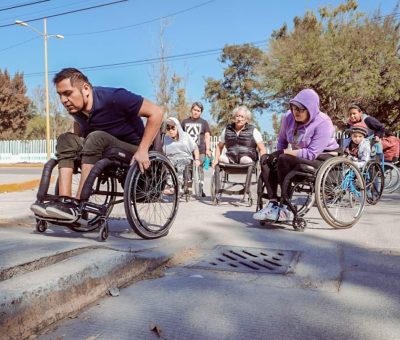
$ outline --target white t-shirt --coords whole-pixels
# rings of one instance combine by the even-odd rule
[[[261,134],[259,130],[255,128],[254,127],[253,133],[253,137],[257,145],[259,142],[263,142],[263,139]],[[221,143],[225,144],[225,138],[226,128],[224,128],[220,136],[219,137],[218,142]],[[239,132],[240,133],[241,129]]]

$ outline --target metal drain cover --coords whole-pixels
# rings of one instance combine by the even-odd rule
[[[297,262],[300,252],[296,251],[260,248],[238,247],[219,245],[214,248],[210,254],[200,259],[200,261],[187,267],[195,268],[238,272],[255,273],[286,274],[293,271],[294,266]]]

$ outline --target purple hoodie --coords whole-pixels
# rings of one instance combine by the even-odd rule
[[[293,104],[297,101],[307,108],[310,118],[308,122],[304,124],[300,124],[296,122],[292,113],[290,110],[286,113],[282,121],[282,125],[279,134],[277,148],[279,150],[286,149],[290,143],[293,150],[299,150],[296,156],[310,160],[314,160],[324,151],[336,150],[339,146],[335,139],[335,130],[331,119],[324,113],[319,111],[319,96],[313,89],[303,89],[289,102]]]

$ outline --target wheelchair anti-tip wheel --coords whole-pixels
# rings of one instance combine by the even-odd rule
[[[135,162],[131,167],[128,172],[124,187],[124,207],[128,221],[132,229],[141,237],[147,239],[152,239],[161,237],[167,234],[175,218],[177,212],[179,201],[179,186],[177,176],[173,166],[165,156],[156,152],[149,152],[150,167],[141,174],[139,167]]]

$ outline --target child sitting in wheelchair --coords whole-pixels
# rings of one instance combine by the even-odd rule
[[[180,190],[182,190],[184,179],[184,173],[185,167],[193,162],[193,153],[194,155],[194,162],[195,166],[199,166],[200,164],[198,147],[190,137],[182,128],[178,120],[173,117],[169,117],[166,122],[166,127],[167,133],[165,137],[163,149],[165,154],[174,166],[176,170]],[[164,194],[174,194],[173,189],[166,188]]]
[[[366,138],[368,134],[368,130],[366,124],[362,122],[353,125],[350,130],[350,138],[345,139],[343,146],[345,155],[353,161],[357,165],[359,169],[363,168],[371,158],[371,148],[370,141]]]

